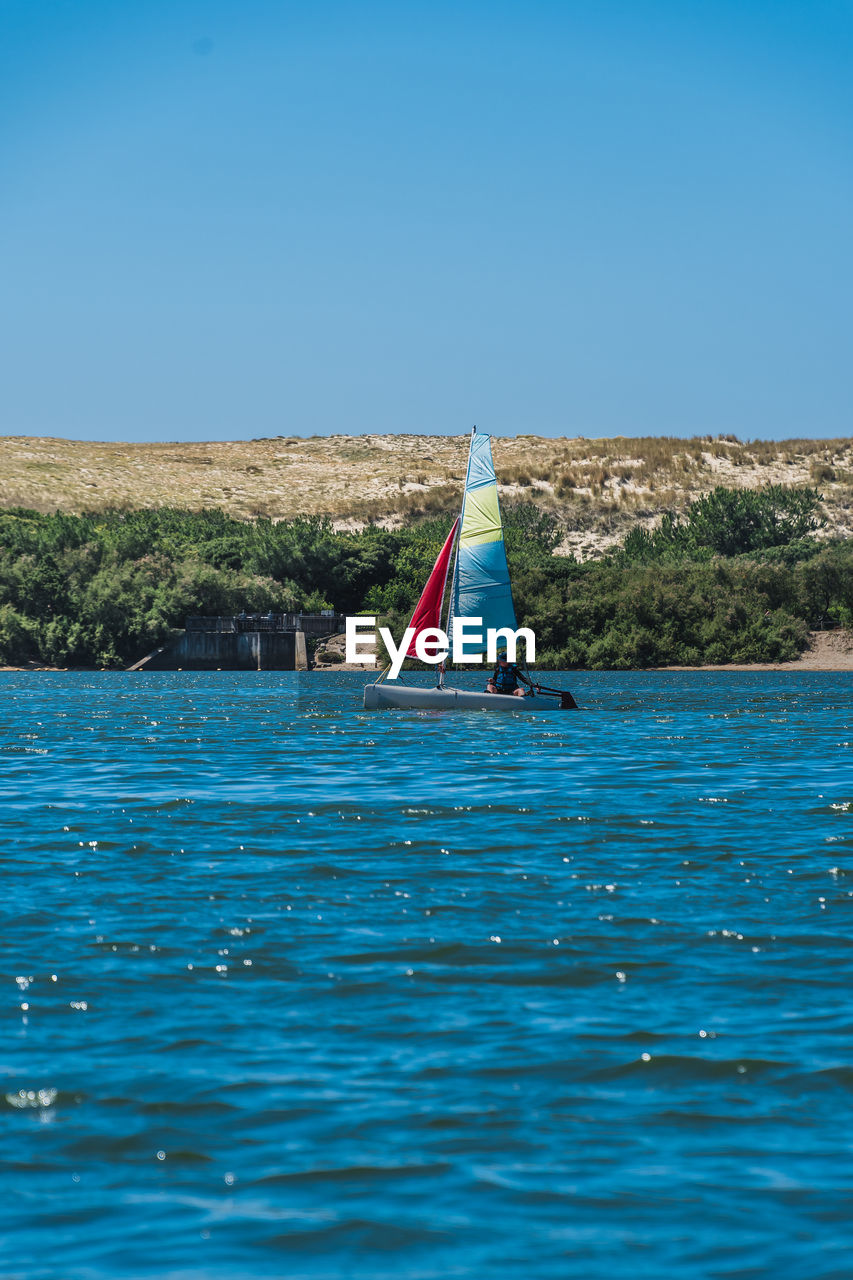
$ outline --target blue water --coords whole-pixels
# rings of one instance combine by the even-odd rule
[[[584,711],[521,714],[363,713],[357,674],[47,674],[0,676],[3,917],[1,1275],[29,1280],[355,1278],[362,1280],[771,1277],[823,1280],[853,1276],[853,933],[853,676],[671,673],[566,676]]]

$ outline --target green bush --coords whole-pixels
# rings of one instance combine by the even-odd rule
[[[0,512],[0,661],[109,666],[128,663],[169,638],[187,615],[322,609],[375,613],[398,635],[405,626],[452,523],[451,515],[432,516],[391,532],[371,525],[359,533],[338,533],[323,519],[237,521],[218,511],[191,512],[168,509],[72,516],[14,509]],[[588,564],[552,554],[562,532],[556,519],[528,502],[508,506],[504,513],[505,536],[518,622],[535,629],[541,667],[641,668],[662,665],[787,660],[803,649],[810,628],[853,623],[853,547],[847,543],[818,543],[810,536],[817,524],[817,492],[770,486],[758,491],[717,490],[692,505],[682,522],[667,516],[657,531],[633,530],[613,557]]]
[[[637,527],[625,538],[621,559],[627,563],[649,563],[657,561],[708,558],[714,555],[729,557],[786,546],[804,540],[822,524],[817,512],[820,496],[816,489],[768,485],[758,490],[717,488],[691,504],[680,521],[667,513],[660,525],[653,533]]]
[[[32,622],[11,605],[7,603],[0,605],[0,665],[15,665],[25,662],[32,656],[33,649]]]

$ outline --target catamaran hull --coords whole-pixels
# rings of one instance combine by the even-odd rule
[[[491,694],[450,688],[421,688],[404,685],[393,685],[386,683],[366,685],[364,692],[364,709],[389,709],[393,708],[421,710],[425,709],[511,711],[519,711],[548,709],[548,700],[530,697],[523,698],[510,695]]]

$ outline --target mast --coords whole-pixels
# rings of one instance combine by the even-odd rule
[[[459,539],[464,518],[465,504],[465,497],[467,490],[467,483],[470,470],[471,452],[471,446],[477,432],[477,428],[474,424],[469,441],[469,453],[467,462],[465,486],[463,488],[463,496],[458,525],[455,548],[454,564],[450,595],[448,599],[448,607],[446,633],[450,636],[453,612],[453,602],[456,585],[456,579],[459,557]]]

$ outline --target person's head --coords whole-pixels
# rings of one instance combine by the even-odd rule
[[[498,662],[505,665],[508,661],[507,653],[506,649],[499,649],[497,654]]]

